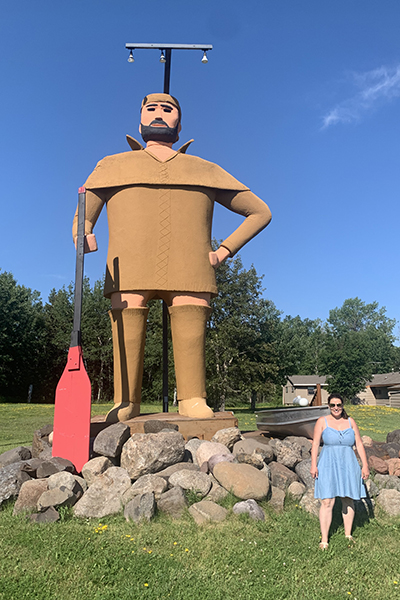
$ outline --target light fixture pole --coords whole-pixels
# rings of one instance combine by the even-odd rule
[[[204,65],[208,62],[207,55],[207,51],[212,50],[213,46],[208,44],[174,44],[140,43],[128,43],[124,46],[130,51],[128,59],[128,62],[133,63],[134,61],[133,51],[137,49],[157,49],[161,51],[160,62],[164,63],[164,78],[163,93],[170,94],[171,55],[173,50],[200,50],[204,52],[201,61]],[[168,412],[168,311],[166,303],[163,300],[163,392],[163,412]]]

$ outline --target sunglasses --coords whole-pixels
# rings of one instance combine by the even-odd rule
[[[338,404],[334,403],[330,403],[330,405],[329,406],[333,408],[335,407],[340,408],[344,405],[342,403]]]

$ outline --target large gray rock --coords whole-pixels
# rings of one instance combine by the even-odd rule
[[[400,429],[397,429],[387,434],[387,438],[386,442],[388,443],[392,443],[393,442],[399,444],[400,444]]]
[[[107,471],[97,477],[74,507],[74,514],[78,517],[87,517],[102,518],[105,516],[119,513],[123,509],[122,497],[131,485],[130,477],[125,469],[118,467],[110,467]]]
[[[124,423],[120,422],[109,426],[100,432],[96,437],[94,441],[93,450],[95,453],[103,456],[114,458],[118,457],[121,453],[123,445],[130,437],[130,427]]]
[[[25,473],[21,472],[21,468],[25,463],[21,461],[6,466],[0,469],[0,505],[9,499],[13,499],[17,497],[23,482],[28,480],[31,478]]]
[[[32,445],[32,456],[36,458],[40,457],[40,454],[45,451],[50,451],[51,456],[51,446],[49,442],[49,436],[53,429],[53,425],[49,424],[34,432],[33,440]]]
[[[12,449],[0,454],[0,469],[10,464],[21,461],[26,460],[31,458],[31,452],[29,448],[23,446],[19,446],[13,449]]]
[[[302,460],[302,456],[301,447],[297,443],[286,440],[277,440],[275,445],[276,457],[276,461],[291,469],[292,469]]]
[[[211,501],[206,500],[202,500],[201,502],[196,503],[189,507],[189,512],[197,524],[200,525],[211,522],[220,522],[224,520],[227,516],[228,512],[226,509]]]
[[[162,470],[157,473],[158,476],[163,478],[168,482],[171,475],[177,471],[186,470],[198,472],[201,470],[198,465],[193,463],[187,462],[180,462],[166,468]]]
[[[83,466],[82,471],[82,475],[89,487],[93,484],[97,477],[105,472],[114,465],[112,463],[107,457],[99,456],[101,457],[96,457],[90,460]]]
[[[141,476],[147,474],[156,473],[167,467],[183,460],[185,453],[185,442],[183,436],[178,432],[173,431],[169,432],[161,432],[157,434],[133,434],[129,440],[124,444],[121,456],[121,467],[125,468],[133,480],[137,479]]]
[[[204,473],[185,470],[175,472],[169,479],[169,486],[171,487],[178,486],[185,490],[190,490],[196,493],[199,497],[203,497],[207,495],[211,488],[212,483],[210,477]]]
[[[59,457],[52,457],[47,460],[44,460],[38,467],[35,475],[39,478],[45,478],[55,473],[66,471],[72,473],[76,473],[75,468],[72,462],[66,459]]]
[[[250,455],[256,454],[257,456],[261,456],[262,460],[267,464],[271,462],[274,458],[274,454],[272,449],[270,445],[261,442],[254,438],[246,438],[234,444],[233,450],[233,454],[236,456],[245,454],[246,455]],[[243,459],[241,462],[245,462]]]
[[[317,517],[319,516],[319,511],[321,503],[319,499],[314,498],[314,491],[311,489],[307,489],[307,490],[301,499],[299,503],[300,507],[305,510],[309,513]]]
[[[282,512],[284,508],[285,494],[284,490],[281,489],[273,486],[271,486],[271,497],[269,501],[269,504],[273,507],[275,511],[280,512]]]
[[[212,481],[212,486],[209,492],[206,497],[206,499],[217,503],[221,502],[223,499],[227,497],[228,493],[228,491],[219,484],[212,475],[210,477]]]
[[[386,451],[390,459],[391,458],[399,458],[400,454],[400,443],[395,442],[391,442],[389,443],[383,444],[382,448]]]
[[[265,475],[253,466],[245,464],[238,464],[226,462],[221,462],[216,465],[213,474],[215,478],[226,490],[231,492],[237,497],[244,500],[250,499],[259,500],[266,498],[269,492],[270,485],[269,480]]]
[[[306,491],[306,489],[307,489],[305,485],[299,482],[294,482],[289,485],[287,491],[294,499],[299,500],[303,495]]]
[[[26,512],[36,511],[37,503],[40,497],[48,488],[48,480],[44,479],[32,479],[23,483],[20,489],[18,497],[13,510],[13,515],[17,515]]]
[[[73,492],[62,486],[62,487],[49,490],[44,492],[39,498],[37,504],[37,509],[40,513],[46,510],[50,507],[54,507],[55,508],[65,506],[72,506],[77,502],[77,498]]]
[[[365,485],[368,495],[372,498],[376,497],[379,493],[379,489],[378,487],[372,479],[368,479],[365,483]]]
[[[269,464],[271,476],[271,482],[274,487],[277,487],[285,491],[293,481],[298,481],[298,476],[291,470],[282,464],[276,462],[272,462]]]
[[[158,510],[165,513],[175,519],[179,519],[182,515],[188,504],[188,503],[183,490],[179,487],[174,487],[161,495],[157,502],[157,506]]]
[[[78,499],[84,494],[84,490],[81,484],[77,480],[75,476],[68,472],[60,472],[52,475],[47,479],[48,483],[48,489],[50,490],[63,487],[75,494]]]
[[[136,496],[150,493],[154,494],[156,500],[168,489],[168,485],[166,480],[154,474],[141,476],[123,495],[122,499],[124,506]]]
[[[288,441],[291,443],[295,443],[301,447],[302,451],[307,452],[311,452],[312,442],[313,441],[303,436],[287,436],[284,441]]]
[[[197,463],[196,454],[197,450],[200,445],[206,442],[206,440],[201,440],[197,438],[192,438],[185,444],[185,448],[190,454],[192,458],[193,463],[196,465],[199,463]]]
[[[41,464],[42,464],[43,460],[38,458],[31,458],[27,460],[26,460],[24,465],[21,467],[21,471],[27,473],[30,477],[35,478],[37,477],[37,470]]]
[[[231,451],[235,443],[241,440],[242,436],[240,430],[236,427],[232,427],[228,428],[222,429],[215,433],[210,442],[215,442],[220,443],[227,447]]]
[[[248,514],[251,519],[256,520],[260,520],[265,521],[265,513],[257,503],[253,499],[249,499],[235,504],[232,509],[235,514]]]
[[[263,469],[263,468],[265,464],[263,460],[262,456],[256,453],[250,454],[242,453],[238,453],[236,456],[237,462],[240,463],[244,464],[248,464],[260,470]]]
[[[374,477],[374,481],[380,490],[385,489],[394,489],[400,492],[400,478],[392,475],[388,475],[376,474]]]
[[[400,492],[394,489],[383,489],[379,494],[376,499],[376,503],[386,512],[391,516],[400,516]]]
[[[156,508],[155,498],[153,493],[145,493],[137,496],[128,502],[125,507],[124,512],[125,519],[128,521],[133,521],[136,523],[143,521],[150,521],[155,513],[155,506]]]
[[[300,480],[307,488],[314,489],[315,482],[310,472],[311,466],[311,458],[306,460],[302,461],[296,465],[295,470],[297,475]]]
[[[218,455],[214,455],[209,459],[208,463],[203,463],[208,465],[208,470],[212,473],[216,464],[220,462],[238,462],[234,455],[232,454],[229,455],[225,454],[216,454]]]
[[[43,512],[33,514],[29,516],[29,520],[33,523],[52,523],[57,521],[60,519],[60,515],[54,507],[50,507]]]
[[[196,461],[200,468],[202,464],[209,461],[212,456],[224,454],[229,455],[231,454],[227,447],[220,443],[206,441],[199,446],[196,452]]]

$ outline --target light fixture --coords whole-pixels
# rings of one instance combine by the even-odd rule
[[[133,63],[134,61],[133,51],[131,49],[130,52],[128,59],[127,59],[129,63]]]
[[[166,63],[166,59],[163,49],[161,52],[160,59],[159,59],[161,63]]]
[[[207,64],[208,62],[207,53],[205,49],[203,55],[203,56],[201,60],[201,61],[203,64]]]

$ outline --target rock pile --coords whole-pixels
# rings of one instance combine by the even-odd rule
[[[240,501],[232,508],[235,514],[247,513],[250,518],[264,520],[264,512],[257,502],[266,500],[277,511],[283,511],[286,495],[292,496],[307,512],[318,515],[320,501],[313,498],[314,482],[310,475],[311,460],[310,456],[311,442],[307,438],[290,436],[282,440],[261,437],[243,437],[237,427],[218,431],[211,441],[192,439],[187,442],[175,427],[162,428],[153,421],[146,433],[130,435],[129,427],[123,423],[112,424],[94,438],[92,457],[84,466],[80,477],[70,462],[64,459],[51,457],[51,426],[36,431],[32,448],[19,447],[0,455],[0,505],[8,499],[15,499],[14,514],[27,513],[32,522],[49,522],[58,520],[60,507],[71,507],[76,517],[99,518],[123,512],[126,519],[136,522],[150,520],[157,510],[179,519],[188,505],[188,493],[197,500],[189,507],[189,512],[198,524],[226,519],[227,510],[217,504],[231,491]],[[390,433],[386,444],[364,439],[370,466],[375,476],[366,483],[371,499],[392,515],[400,515],[400,429]],[[366,511],[365,503],[360,502],[358,508]]]

